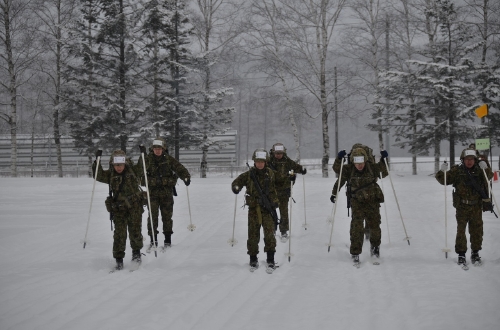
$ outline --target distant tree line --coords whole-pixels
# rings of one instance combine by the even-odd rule
[[[203,151],[202,176],[206,177],[207,151],[221,147],[213,137],[233,127],[243,130],[246,124],[247,148],[249,138],[268,140],[267,134],[285,131],[292,137],[296,161],[308,137],[304,134],[313,125],[320,126],[316,142],[321,151],[323,177],[328,177],[331,125],[335,125],[335,153],[338,149],[338,122],[369,113],[372,121],[366,126],[377,133],[380,148],[384,150],[384,135],[394,135],[396,146],[407,149],[412,154],[415,174],[418,155],[434,155],[437,169],[439,157],[445,155],[453,162],[455,146],[464,145],[472,137],[489,137],[496,146],[500,141],[500,2],[495,0],[249,0],[0,0],[0,131],[11,135],[11,176],[17,176],[16,134],[21,130],[32,134],[52,132],[56,150],[59,176],[63,176],[60,142],[61,135],[73,136],[76,148],[91,162],[96,149],[122,149],[131,154],[138,153],[137,145],[158,136],[165,138],[173,155],[178,158],[180,148],[196,148]],[[481,120],[475,118],[474,109],[486,102],[491,112]],[[450,141],[449,153],[440,149],[443,141]]]

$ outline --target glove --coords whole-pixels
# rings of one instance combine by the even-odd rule
[[[480,161],[479,163],[479,167],[484,170],[488,167],[485,161]]]
[[[338,154],[337,158],[340,160],[344,158],[346,156],[346,152],[345,150],[341,150]]]
[[[307,173],[307,169],[306,168],[302,168],[301,174],[304,175]]]
[[[142,144],[139,146],[140,150],[141,153],[146,154],[146,149],[144,145]]]
[[[330,201],[333,203],[335,203],[336,196],[332,194],[330,198]]]
[[[184,178],[185,185],[188,186],[190,185],[191,181],[189,177],[185,179]]]
[[[240,191],[239,187],[237,186],[232,186],[232,190],[234,194],[238,194]]]
[[[382,150],[381,152],[380,150],[381,158],[382,159],[387,158],[388,156],[388,152],[386,150]]]
[[[97,159],[97,157],[100,157],[102,156],[102,149],[98,149],[95,154]]]
[[[447,163],[443,163],[440,168],[440,169],[442,172],[446,172],[448,169],[448,165]]]
[[[295,182],[296,179],[296,175],[294,173],[293,175],[289,175],[289,179],[291,182]]]

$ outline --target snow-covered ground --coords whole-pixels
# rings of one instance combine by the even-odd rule
[[[299,176],[293,192],[291,252],[288,244],[278,242],[276,259],[281,266],[270,276],[262,266],[254,274],[248,271],[246,249],[246,209],[242,209],[243,193],[238,195],[234,236],[239,242],[232,248],[227,242],[232,236],[235,198],[230,189],[231,177],[194,178],[189,190],[192,220],[196,228],[192,233],[187,228],[190,222],[186,187],[178,186],[179,196],[175,198],[173,247],[165,253],[146,254],[139,271],[129,272],[131,252],[127,247],[124,271],[108,274],[114,263],[111,252],[112,234],[104,202],[108,189],[106,185],[97,183],[88,231],[89,243],[84,250],[81,240],[85,237],[93,180],[88,178],[0,178],[0,329],[30,330],[85,329],[171,329],[175,330],[194,329],[212,330],[227,329],[381,329],[385,330],[416,329],[500,329],[500,220],[490,213],[484,213],[483,266],[464,271],[456,264],[457,258],[453,251],[456,229],[451,199],[451,188],[448,187],[448,247],[452,250],[447,259],[442,251],[445,246],[444,189],[429,172],[414,176],[398,171],[391,174],[407,233],[411,238],[408,244],[389,178],[382,181],[387,203],[382,206],[382,227],[381,266],[369,264],[368,243],[364,247],[361,269],[353,268],[349,254],[349,221],[344,193],[340,194],[334,221],[331,252],[327,249],[332,226],[326,221],[333,209],[329,198],[334,181],[333,172],[327,180],[314,171],[305,175],[306,211],[304,215],[303,179]],[[495,182],[492,190],[500,202],[500,182]],[[146,236],[146,212],[143,218],[143,231]],[[293,254],[290,263],[285,255],[288,251]],[[261,251],[260,261],[266,260]]]

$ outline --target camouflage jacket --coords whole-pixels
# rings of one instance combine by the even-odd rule
[[[459,199],[467,201],[478,201],[482,199],[481,195],[473,186],[471,182],[471,177],[482,189],[484,194],[488,195],[488,184],[486,180],[482,169],[476,164],[468,171],[463,164],[452,166],[449,171],[446,171],[446,185],[452,185],[455,189],[455,194]],[[441,171],[438,171],[435,176],[436,180],[441,184],[444,185],[445,173]],[[494,176],[490,167],[484,170],[489,180]],[[470,176],[467,174],[470,173]]]
[[[179,177],[183,180],[190,178],[190,175],[187,169],[173,157],[167,154],[164,154],[160,156],[156,156],[152,151],[145,158],[146,170],[148,181],[148,189],[153,190],[163,188],[168,188],[168,191],[172,191],[172,189],[176,184]],[[138,161],[137,165],[141,171],[141,181],[143,186],[145,186],[143,165],[141,156]]]
[[[109,170],[103,170],[101,164],[99,164],[99,169],[96,180],[103,183],[109,184],[110,190],[112,197],[114,203],[123,205],[125,209],[129,209],[132,207],[142,207],[143,203],[143,196],[142,191],[140,188],[140,183],[139,168],[131,163],[131,161],[127,161],[124,171],[120,174],[115,171],[111,164]],[[96,166],[96,162],[94,162],[92,167],[94,176],[95,176]]]
[[[341,175],[340,188],[347,182],[348,183],[347,196],[352,202],[367,203],[380,203],[384,202],[384,195],[377,182],[382,173],[382,177],[386,177],[388,174],[387,168],[384,161],[380,161],[374,164],[367,162],[363,170],[361,171],[357,170],[354,164],[347,164],[343,166]],[[337,180],[333,187],[332,194],[337,195],[337,189],[339,184],[339,180]]]
[[[251,177],[250,172],[251,170],[256,176],[259,184],[264,194],[269,198],[270,202],[277,205],[278,201],[275,185],[275,172],[266,166],[264,169],[260,170],[254,167],[253,167],[248,171],[241,174],[232,182],[232,188],[237,187],[239,191],[244,187],[246,187],[246,204],[250,206],[255,206],[259,203],[261,197]]]
[[[273,156],[268,164],[271,169],[275,171],[275,181],[276,189],[279,194],[290,188],[290,177],[289,172],[293,170],[294,173],[299,173],[302,171],[303,167],[285,155],[283,155],[282,159],[278,159]]]

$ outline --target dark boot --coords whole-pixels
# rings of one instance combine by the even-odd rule
[[[170,247],[171,247],[171,233],[164,233],[165,236],[164,245],[165,248]]]
[[[370,250],[372,258],[373,257],[379,258],[379,246],[372,246]]]
[[[458,260],[458,264],[463,265],[467,264],[466,263],[466,261],[465,252],[461,252],[463,253],[459,253]]]
[[[156,240],[155,242],[151,241],[150,242],[149,246],[146,251],[148,253],[149,253],[156,247],[158,246],[158,242]]]
[[[472,250],[471,256],[471,260],[472,264],[476,264],[476,263],[480,264],[481,263],[481,259],[479,255],[479,251],[478,250],[474,250],[473,252]]]
[[[141,259],[141,255],[140,250],[133,250],[132,253],[132,261],[140,264],[142,260]]]
[[[115,258],[116,262],[115,270],[122,270],[123,268],[123,258]]]
[[[250,258],[250,264],[249,262],[250,267],[257,267],[258,265],[258,259],[256,255],[251,255]]]
[[[275,251],[268,251],[267,254],[267,258],[266,263],[267,261],[268,265],[273,265],[274,267],[275,263],[274,259]]]

